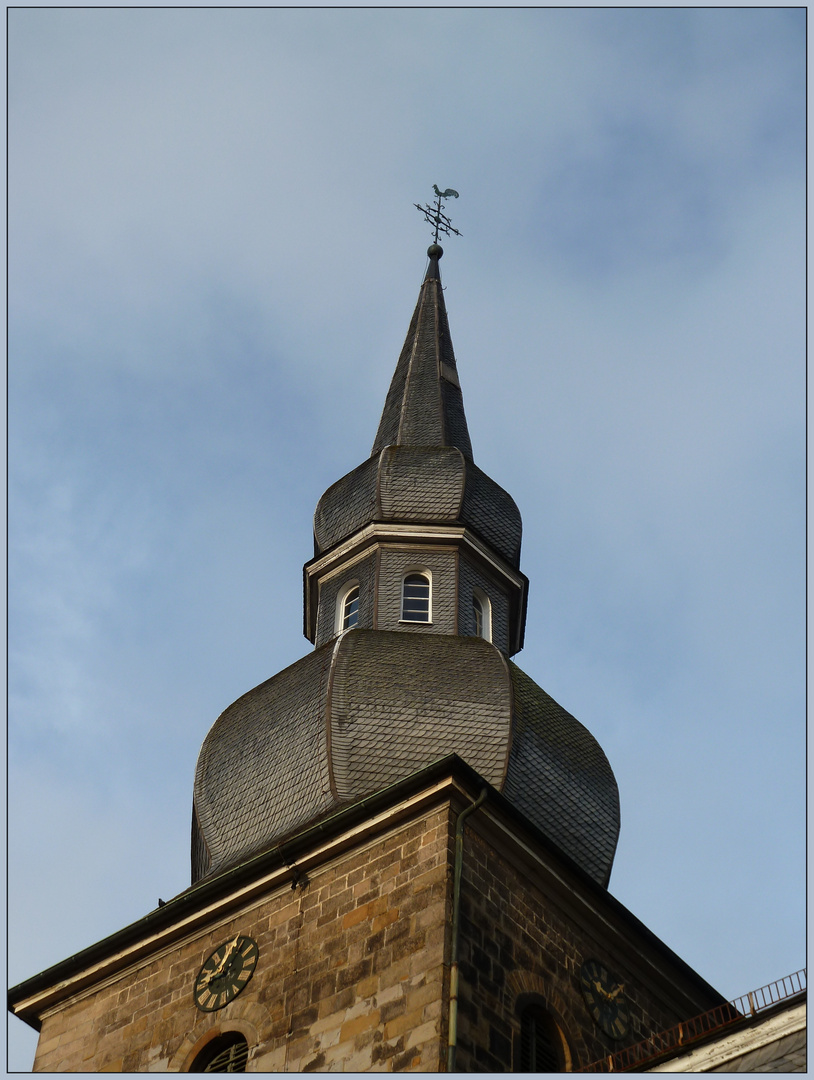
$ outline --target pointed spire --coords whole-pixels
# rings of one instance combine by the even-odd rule
[[[443,250],[436,242],[428,250],[429,263],[406,338],[390,385],[372,452],[376,454],[388,445],[435,447],[455,446],[471,461],[472,452],[445,306],[439,266]]]

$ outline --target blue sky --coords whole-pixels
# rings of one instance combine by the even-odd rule
[[[303,655],[301,565],[312,554],[312,512],[324,488],[367,457],[424,270],[429,231],[412,204],[430,199],[434,182],[461,192],[448,208],[463,236],[447,242],[441,271],[476,461],[516,499],[524,519],[523,571],[531,578],[526,645],[516,662],[597,736],[621,787],[622,831],[610,891],[722,993],[732,997],[804,966],[805,10],[73,10],[16,8],[9,13],[9,972],[14,984],[136,919],[188,885],[192,778],[198,749],[210,725],[233,699]],[[34,1034],[14,1020],[9,1034],[12,1067],[31,1067]]]

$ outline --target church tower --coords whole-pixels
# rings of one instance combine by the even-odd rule
[[[215,721],[201,748],[194,780],[190,888],[139,921],[11,990],[12,1010],[41,1031],[34,1069],[49,1071],[554,1071],[584,1068],[613,1051],[723,1003],[723,999],[609,894],[608,886],[619,829],[619,799],[612,769],[594,736],[510,660],[523,646],[528,582],[520,569],[521,516],[511,496],[475,464],[444,301],[437,241],[429,248],[426,274],[384,405],[370,457],[321,495],[314,517],[314,556],[304,566],[304,631],[314,651],[237,700]]]

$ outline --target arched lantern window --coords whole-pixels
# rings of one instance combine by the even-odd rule
[[[473,593],[473,614],[475,635],[488,641],[492,641],[492,631],[491,604],[488,597],[481,590],[477,589]]]
[[[426,623],[430,622],[431,604],[431,584],[429,575],[422,572],[407,573],[403,580],[402,595],[402,608],[401,621]]]
[[[341,594],[338,609],[338,631],[344,631],[357,626],[359,615],[360,590],[358,584],[354,584]]]

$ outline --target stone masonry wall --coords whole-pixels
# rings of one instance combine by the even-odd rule
[[[187,1069],[206,1040],[225,1030],[241,1030],[251,1047],[247,1071],[371,1070],[437,1071],[445,1057],[448,983],[443,965],[449,949],[447,909],[450,902],[451,838],[448,807],[441,807],[309,874],[309,884],[293,891],[288,882],[252,906],[162,951],[68,1002],[44,1020],[34,1067],[38,1071],[175,1071]],[[240,995],[216,1014],[201,1013],[193,1003],[192,990],[197,971],[213,950],[239,932],[257,940],[260,956],[254,976]]]
[[[622,957],[609,953],[608,942],[583,931],[573,919],[471,829],[466,828],[461,901],[459,1040],[457,1067],[460,1071],[511,1071],[519,1028],[518,997],[532,995],[544,1004],[567,1038],[574,1070],[655,1031],[666,1029],[683,1019],[636,984]],[[625,983],[630,1016],[629,1035],[620,1043],[611,1040],[596,1025],[587,1011],[578,980],[583,961],[594,958],[604,961]]]

